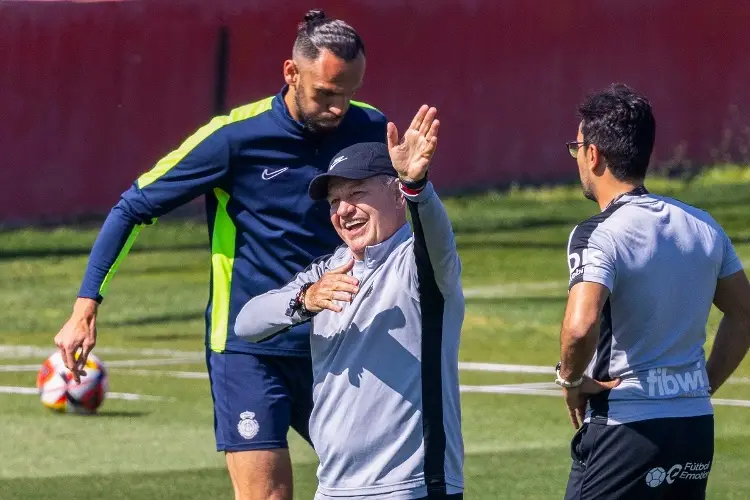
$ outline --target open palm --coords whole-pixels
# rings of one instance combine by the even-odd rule
[[[393,165],[398,174],[400,179],[409,182],[420,181],[426,174],[437,145],[437,136],[440,123],[436,118],[437,112],[436,108],[423,105],[416,114],[401,140],[399,140],[398,132],[395,124],[389,122],[387,130],[388,148]]]

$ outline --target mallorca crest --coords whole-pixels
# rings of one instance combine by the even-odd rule
[[[238,424],[238,430],[241,436],[246,439],[250,439],[254,438],[257,434],[259,430],[259,426],[258,422],[254,419],[255,413],[247,411],[240,414],[240,420]]]

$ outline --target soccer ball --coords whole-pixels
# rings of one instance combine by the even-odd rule
[[[43,405],[53,410],[64,413],[92,414],[96,412],[104,400],[108,387],[107,377],[105,368],[101,361],[93,354],[89,354],[85,367],[86,375],[80,377],[80,383],[75,382],[71,373],[65,366],[61,354],[57,352],[45,360],[37,375],[37,388]]]
[[[647,474],[645,479],[648,486],[654,488],[659,486],[664,480],[666,476],[666,471],[660,467],[650,469]]]

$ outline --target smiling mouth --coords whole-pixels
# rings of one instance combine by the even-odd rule
[[[353,220],[347,222],[342,225],[347,232],[351,233],[355,233],[362,229],[366,225],[367,221],[365,220]]]

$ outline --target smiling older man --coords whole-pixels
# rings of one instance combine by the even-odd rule
[[[463,498],[463,453],[458,376],[459,337],[464,314],[464,300],[460,280],[461,266],[448,216],[426,175],[436,144],[439,125],[435,108],[421,107],[400,143],[395,125],[388,124],[388,145],[364,142],[342,150],[332,161],[328,172],[314,179],[308,191],[312,199],[327,199],[331,206],[331,222],[345,244],[331,256],[313,264],[283,288],[252,298],[240,312],[235,328],[237,334],[258,343],[302,322],[312,320],[311,343],[314,377],[314,406],[310,422],[310,436],[320,461],[316,499],[356,498],[401,500]],[[413,227],[406,222],[405,205],[410,211]]]

